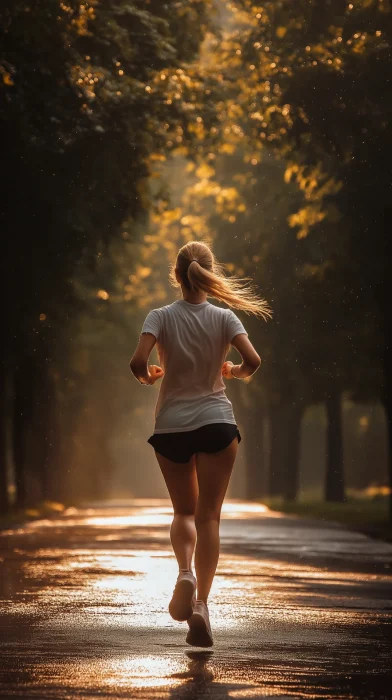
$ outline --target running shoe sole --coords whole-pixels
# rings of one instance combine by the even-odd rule
[[[195,599],[194,592],[195,594],[195,585],[189,580],[185,579],[176,583],[175,591],[169,606],[169,612],[172,618],[177,621],[184,621],[188,619],[192,616]]]
[[[213,646],[213,640],[204,618],[199,612],[194,612],[188,620],[189,630],[185,641],[190,645],[200,647],[209,647]]]

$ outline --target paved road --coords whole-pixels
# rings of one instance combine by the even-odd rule
[[[7,698],[119,698],[188,700],[242,698],[326,698],[392,699],[392,567],[392,546],[340,528],[272,513],[255,504],[227,502],[221,526],[222,554],[209,605],[216,646],[209,650],[194,649],[185,644],[186,623],[175,623],[166,610],[177,573],[167,534],[171,511],[167,501],[135,501],[128,504],[70,510],[56,520],[41,520],[0,536],[0,633],[1,637],[0,696]]]

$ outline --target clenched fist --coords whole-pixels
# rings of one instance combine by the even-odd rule
[[[149,365],[148,368],[151,379],[151,384],[153,384],[159,379],[163,377],[165,373],[163,369],[160,367],[156,365]]]
[[[227,379],[233,379],[235,375],[232,375],[231,370],[234,365],[231,361],[225,361],[222,367],[222,376]]]

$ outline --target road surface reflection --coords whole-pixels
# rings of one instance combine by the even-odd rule
[[[51,698],[88,697],[171,698],[179,700],[194,698],[348,698],[391,697],[391,545],[342,530],[334,525],[311,524],[271,512],[261,504],[226,502],[221,526],[222,553],[211,595],[210,609],[215,645],[210,652],[185,645],[186,624],[174,622],[166,611],[178,570],[168,537],[172,511],[168,501],[140,501],[67,510],[59,517],[32,522],[18,529],[0,533],[0,602],[1,626],[0,695]]]

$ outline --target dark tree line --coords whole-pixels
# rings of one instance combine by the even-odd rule
[[[243,78],[240,100],[246,142],[255,149],[264,144],[287,164],[286,179],[295,182],[304,198],[289,220],[300,240],[309,239],[300,263],[300,296],[295,299],[299,326],[289,332],[301,381],[289,380],[284,389],[292,392],[289,401],[295,408],[295,421],[304,404],[314,401],[325,403],[328,418],[325,496],[329,500],[342,500],[344,496],[341,411],[342,394],[347,391],[355,400],[382,400],[390,434],[392,417],[391,359],[389,350],[390,316],[388,305],[391,277],[388,271],[388,227],[391,205],[390,165],[392,161],[390,123],[392,107],[391,96],[392,65],[391,60],[392,16],[389,3],[334,0],[327,3],[314,0],[299,3],[270,1],[257,8],[247,0],[236,3],[248,13],[249,27],[232,37],[232,46],[226,49],[226,60],[230,67],[230,81],[240,74]],[[271,488],[285,482],[283,467],[272,467]],[[392,452],[390,443],[390,480],[392,485]],[[288,477],[286,495],[294,493]],[[278,362],[279,370],[286,369],[284,363]],[[285,306],[288,291],[281,296]],[[279,402],[284,413],[284,402],[281,396]],[[296,454],[297,448],[294,443],[291,454]],[[280,331],[284,332],[284,314]],[[278,436],[275,443],[281,448]]]
[[[67,386],[67,353],[71,351],[72,339],[67,336],[68,321],[79,313],[84,303],[75,295],[71,280],[82,259],[92,265],[99,245],[106,245],[118,235],[122,221],[143,217],[151,205],[148,182],[151,155],[168,153],[179,140],[190,146],[193,140],[192,123],[196,120],[202,83],[185,65],[194,58],[207,28],[210,3],[199,0],[192,2],[113,2],[61,3],[57,0],[3,2],[0,9],[1,41],[0,72],[0,145],[3,171],[1,223],[4,238],[1,275],[4,286],[5,310],[1,365],[1,392],[0,495],[2,512],[8,508],[7,463],[11,458],[16,476],[16,506],[24,506],[33,498],[53,498],[61,494],[61,477],[55,483],[48,476],[56,461],[57,472],[68,469],[59,431],[59,387]],[[54,361],[55,347],[64,346],[60,375]],[[27,491],[28,475],[39,487],[34,496]]]

